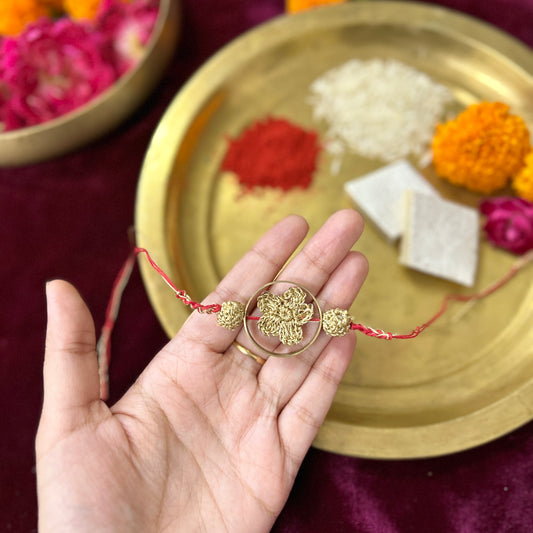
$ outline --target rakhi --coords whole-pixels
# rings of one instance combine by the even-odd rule
[[[246,302],[228,301],[220,303],[202,304],[193,300],[183,289],[178,289],[163,270],[158,266],[145,248],[135,247],[124,264],[114,283],[110,300],[106,312],[106,317],[97,347],[100,377],[101,396],[105,400],[108,396],[108,372],[111,350],[110,343],[111,335],[118,313],[122,294],[127,284],[138,254],[144,254],[151,266],[171,289],[179,300],[194,311],[205,314],[217,314],[217,325],[232,331],[242,325],[251,342],[266,355],[278,357],[289,357],[297,355],[309,348],[317,339],[321,331],[332,337],[344,336],[351,331],[358,331],[369,337],[386,340],[401,339],[414,339],[444,314],[450,301],[472,302],[488,296],[503,286],[533,259],[533,250],[522,256],[500,280],[480,292],[471,295],[451,294],[445,297],[439,310],[426,322],[406,334],[397,334],[356,323],[345,309],[334,308],[322,311],[314,295],[300,284],[289,281],[275,280],[260,287]],[[260,345],[251,333],[250,322],[256,322],[258,330],[267,337],[278,337],[280,343],[286,346],[297,346],[295,350],[288,352],[273,352]],[[313,322],[317,323],[316,331],[304,346],[297,347],[304,339],[303,326]],[[288,289],[280,294],[274,294],[269,288],[281,284],[291,285]],[[239,344],[239,349],[259,362],[265,361]],[[256,307],[262,312],[260,316],[249,315],[250,310]]]

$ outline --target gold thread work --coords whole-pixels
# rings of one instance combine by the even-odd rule
[[[267,284],[257,290],[247,303],[245,309],[244,329],[247,335],[257,348],[268,355],[278,357],[289,357],[297,355],[303,352],[315,342],[321,330],[322,312],[315,297],[303,287],[293,282],[279,280]],[[257,296],[257,304],[263,315],[258,322],[258,329],[265,335],[279,337],[282,344],[286,341],[291,343],[290,345],[298,344],[303,338],[302,326],[311,320],[315,307],[318,314],[318,326],[313,336],[306,345],[291,352],[275,352],[267,350],[256,341],[250,331],[248,323],[249,310],[255,302]],[[288,284],[293,286],[279,296],[264,290],[275,284]],[[312,299],[312,303],[305,303],[306,294]]]
[[[217,324],[220,326],[230,330],[233,330],[239,326],[243,322],[244,316],[244,306],[242,303],[233,301],[228,301],[221,304],[221,308],[217,314]]]
[[[283,281],[274,281],[263,286],[252,296],[245,306],[241,302],[231,301],[223,302],[217,314],[217,324],[232,331],[243,323],[247,335],[257,348],[266,354],[278,357],[289,357],[301,353],[313,344],[322,329],[328,336],[337,337],[346,335],[350,330],[353,319],[346,310],[337,308],[322,312],[315,297],[305,288],[295,283]],[[278,337],[281,344],[288,346],[294,346],[300,344],[303,339],[303,326],[312,320],[319,323],[316,332],[309,342],[301,348],[288,353],[271,352],[260,345],[253,337],[247,321],[252,318],[257,321],[257,328],[264,335],[270,337]],[[279,296],[265,289],[275,284],[288,284],[293,285]],[[248,317],[248,310],[255,301],[263,316],[257,317]],[[255,355],[246,348],[245,354],[257,360]],[[318,313],[318,318],[313,319],[315,306]],[[305,303],[308,296],[312,299],[312,303]]]
[[[275,337],[279,337],[281,343],[287,346],[295,345],[301,342],[303,338],[303,331],[302,326],[308,322],[313,317],[313,305],[305,303],[306,295],[305,291],[299,287],[293,286],[280,295],[275,295],[267,291],[260,295],[257,300],[257,306],[263,314],[259,320],[258,325],[259,330],[266,336]]]
[[[346,335],[349,332],[352,321],[352,317],[348,313],[348,311],[337,308],[326,311],[323,316],[322,326],[325,333],[330,336],[334,337],[338,337]]]

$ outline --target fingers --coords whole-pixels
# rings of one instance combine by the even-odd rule
[[[292,467],[297,468],[311,444],[324,420],[354,352],[356,341],[354,331],[342,337],[328,339],[325,335],[314,344],[305,357],[281,361],[283,365],[266,367],[259,374],[261,380],[268,380],[268,388],[278,387],[274,394],[281,412],[278,418],[278,428],[288,456],[293,460]],[[352,253],[343,261],[319,295],[319,299],[326,309],[337,307],[347,309],[355,298],[366,276],[368,269],[366,258],[359,253]],[[312,353],[318,350],[318,355]]]
[[[278,408],[282,409],[312,374],[318,370],[324,359],[324,352],[330,344],[334,343],[339,339],[333,339],[322,333],[315,343],[308,349],[298,356],[284,359],[269,359],[268,364],[265,364],[259,375],[259,382],[260,386],[271,392],[277,403]],[[322,309],[326,310],[336,308],[349,309],[360,289],[368,272],[368,263],[365,257],[357,252],[350,252],[333,272],[327,283],[320,292],[317,298]],[[334,383],[342,378],[344,371],[344,365],[339,366],[341,373],[331,376]],[[347,337],[355,338],[354,332],[348,332]],[[353,349],[347,354],[348,362],[353,353]],[[326,356],[326,364],[330,365],[328,358]],[[319,408],[315,405],[311,404],[315,408]],[[336,368],[334,361],[332,365]]]
[[[260,287],[274,279],[303,240],[307,231],[307,224],[301,217],[291,216],[278,223],[260,239],[251,252],[244,256],[224,279],[213,293],[205,299],[205,303],[219,303],[230,300],[239,301],[244,304]],[[278,278],[295,282],[301,284],[314,294],[318,294],[332,273],[341,264],[362,232],[363,222],[359,214],[352,210],[343,210],[332,215],[321,228],[283,270]],[[247,357],[232,344],[235,340],[244,347],[256,351],[243,331],[228,331],[216,325],[216,316],[193,313],[183,327],[178,336],[167,345],[165,351],[178,354],[184,341],[203,344],[208,350],[204,355],[213,356],[212,352],[221,353],[227,351],[224,362],[257,373],[261,367],[252,358]],[[260,342],[270,349],[280,341],[272,338],[261,338]],[[313,361],[306,361],[303,365],[307,372]],[[301,383],[305,373],[299,372],[297,381]],[[316,350],[310,353],[314,359],[319,354]],[[195,361],[198,362],[199,355],[195,354]],[[218,363],[219,359],[212,359]]]
[[[305,237],[308,230],[307,222],[301,217],[293,215],[284,219],[268,231],[256,244],[233,268],[220,283],[214,292],[205,299],[206,303],[221,303],[225,301],[238,301],[245,304],[254,292],[260,287],[273,279]],[[177,353],[183,338],[202,344],[211,351],[218,352],[225,352],[237,336],[237,331],[230,331],[216,325],[216,316],[193,313],[184,325],[178,338],[173,339],[166,348],[172,352],[174,344]]]
[[[308,242],[297,256],[286,267],[280,275],[280,279],[289,280],[301,284],[312,293],[316,295],[329,278],[332,272],[336,269],[359,238],[363,230],[363,220],[357,212],[350,209],[335,212]]]
[[[49,416],[64,425],[74,424],[79,415],[79,410],[88,407],[91,403],[99,400],[99,387],[98,366],[95,345],[95,331],[92,317],[82,298],[73,286],[66,282],[57,280],[48,283],[46,288],[48,317],[44,366],[43,372],[44,388],[43,417]]]
[[[277,279],[299,283],[312,294],[317,295],[333,273],[344,260],[352,247],[360,236],[363,229],[363,221],[359,214],[352,210],[344,210],[334,213],[283,270]],[[273,352],[279,344],[279,339],[261,336],[260,345]],[[244,331],[237,336],[237,341],[246,346],[251,345]],[[269,366],[280,360],[275,359],[268,362]],[[306,328],[313,328],[311,324]],[[265,372],[268,365],[264,365]]]
[[[278,416],[278,429],[283,446],[290,461],[287,465],[288,473],[294,477],[304,457],[312,443],[330,408],[339,384],[347,369],[355,348],[356,336],[352,333],[343,337],[333,338],[317,359],[304,382]]]

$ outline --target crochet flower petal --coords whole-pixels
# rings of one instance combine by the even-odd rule
[[[288,307],[297,311],[300,305],[305,302],[306,294],[301,288],[297,287],[292,287],[285,291],[282,297]]]
[[[257,304],[258,307],[263,314],[275,313],[278,308],[280,304],[280,297],[276,296],[269,292],[265,292],[258,297]]]
[[[299,307],[295,316],[295,323],[301,326],[307,323],[312,318],[314,311],[313,304],[301,304]]]
[[[279,328],[279,336],[280,342],[285,345],[289,346],[297,344],[303,340],[303,334],[302,327],[298,325],[293,321],[287,321],[285,322],[281,322]]]
[[[269,314],[265,314],[259,319],[258,324],[259,329],[264,335],[272,337],[280,335],[279,334],[280,319],[273,315]]]

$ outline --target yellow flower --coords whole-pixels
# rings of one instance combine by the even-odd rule
[[[0,0],[0,35],[7,36],[14,36],[19,34],[24,28],[28,24],[34,21],[40,17],[48,14],[48,10],[37,0]]]
[[[257,305],[263,314],[258,322],[258,327],[261,332],[268,336],[279,336],[280,342],[288,346],[298,344],[303,338],[302,326],[308,322],[312,318],[313,312],[313,305],[305,303],[306,296],[305,291],[298,287],[292,287],[279,296],[266,292],[258,297]]]
[[[347,0],[286,0],[286,11],[289,13],[294,13],[305,10],[322,5],[335,4],[342,3]]]
[[[514,177],[522,167],[524,158],[530,148],[529,132],[525,123],[520,117],[509,114],[509,107],[501,102],[484,102],[469,107],[455,119],[443,124],[438,125],[432,143],[434,167],[438,175],[456,185],[463,186],[473,191],[488,194],[506,186],[510,178]]]
[[[63,0],[38,0],[38,3],[42,5],[44,7],[49,11],[56,13],[61,13],[63,10]]]
[[[525,164],[519,173],[513,178],[512,186],[517,195],[533,203],[533,150],[525,157]]]
[[[63,0],[63,5],[65,12],[73,18],[78,19],[93,19],[97,12],[101,0]]]

